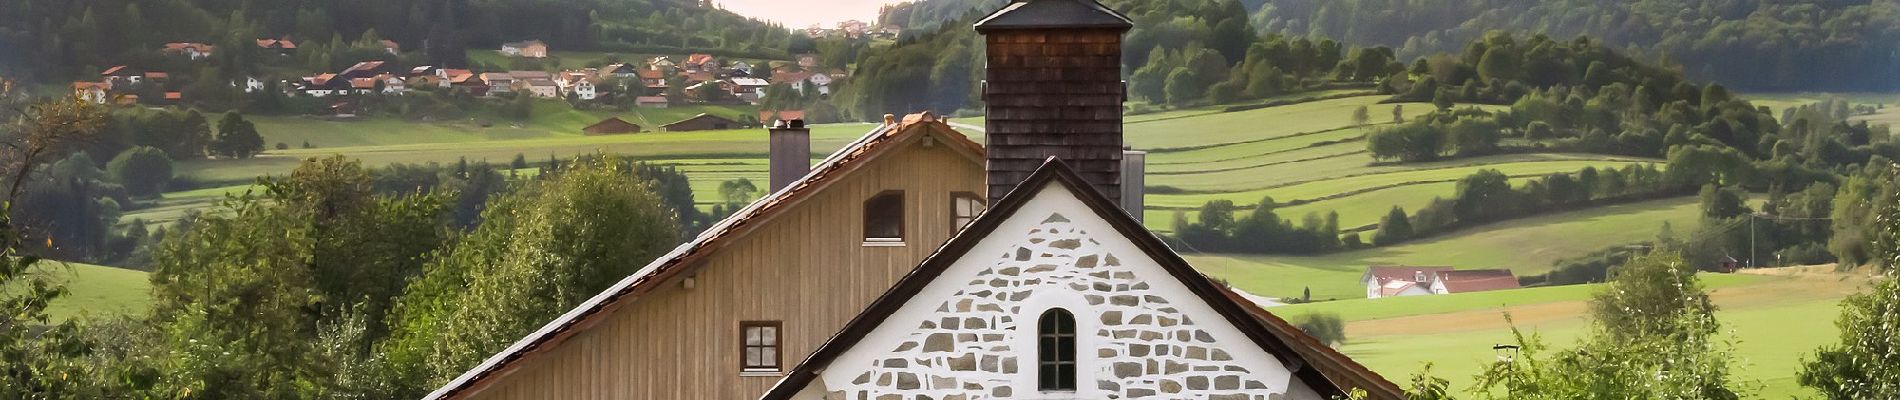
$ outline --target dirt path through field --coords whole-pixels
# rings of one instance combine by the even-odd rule
[[[1492,330],[1504,328],[1508,325],[1503,315],[1509,312],[1519,327],[1533,327],[1551,324],[1584,323],[1588,312],[1586,301],[1576,300],[1427,315],[1419,315],[1352,322],[1347,325],[1348,336],[1356,338],[1392,335],[1418,335]],[[1840,273],[1833,271],[1832,265],[1744,271],[1744,274],[1767,276],[1757,283],[1713,290],[1710,296],[1719,309],[1731,310],[1817,300],[1839,299],[1867,288],[1870,276],[1863,272]]]

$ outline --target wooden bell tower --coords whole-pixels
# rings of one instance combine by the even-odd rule
[[[986,39],[987,63],[983,95],[986,106],[985,142],[987,150],[988,195],[992,202],[1006,194],[1051,157],[1061,158],[1106,196],[1119,202],[1123,149],[1122,105],[1126,98],[1121,72],[1123,35],[1134,26],[1128,18],[1092,0],[1016,0],[973,26]]]

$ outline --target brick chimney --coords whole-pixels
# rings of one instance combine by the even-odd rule
[[[801,178],[810,172],[811,158],[810,130],[803,120],[778,120],[769,131],[768,159],[769,191],[776,192]]]
[[[1122,36],[1134,26],[1128,18],[1092,0],[1016,0],[975,24],[974,29],[987,40],[987,65],[983,93],[986,106],[986,141],[989,196],[993,203],[1025,179],[1049,157],[1061,158],[1110,199],[1120,202],[1123,148],[1122,104],[1125,99],[1125,85],[1121,78]]]

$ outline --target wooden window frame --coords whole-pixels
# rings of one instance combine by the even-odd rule
[[[862,225],[863,246],[903,246],[906,239],[905,235],[907,226],[906,216],[904,211],[905,203],[905,193],[901,190],[887,190],[878,193],[864,200],[862,210]],[[871,236],[872,226],[872,203],[887,196],[896,196],[897,210],[895,215],[896,237],[875,237]]]
[[[975,218],[987,209],[987,203],[981,196],[977,196],[975,193],[959,191],[951,193],[951,203],[949,210],[952,234],[959,232],[970,223],[974,222]],[[959,220],[966,217],[958,215],[960,205],[963,200],[972,200],[982,209],[973,209],[972,214],[967,217],[970,220],[959,224]]]
[[[753,321],[741,321],[739,325],[739,366],[741,375],[777,375],[782,373],[784,369],[783,336],[784,331],[782,321],[772,321],[757,320]],[[773,350],[772,365],[751,365],[747,359],[747,352],[755,348]],[[748,331],[755,328],[772,328],[771,345],[760,344],[756,345],[747,342]]]
[[[1075,392],[1078,387],[1078,338],[1075,314],[1061,308],[1052,308],[1045,311],[1038,317],[1036,326],[1037,348],[1037,387],[1039,392]],[[1054,329],[1045,329],[1050,318],[1059,318]],[[1056,376],[1053,380],[1047,377],[1052,368]],[[1054,350],[1047,348],[1048,342],[1053,342]],[[1067,331],[1061,324],[1065,319],[1067,323]]]

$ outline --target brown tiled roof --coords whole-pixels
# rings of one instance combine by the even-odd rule
[[[143,74],[146,78],[155,79],[168,79],[169,76],[168,73],[162,72],[147,72]]]
[[[117,65],[119,66],[114,66],[102,71],[100,75],[105,76],[109,76],[114,75],[122,71],[126,71],[128,66],[122,65]]]
[[[166,92],[163,97],[167,100],[178,100],[182,99],[182,94],[179,92]]]
[[[1480,270],[1457,270],[1440,272],[1437,277],[1443,284],[1448,293],[1460,293],[1512,289],[1521,288],[1519,281],[1510,270],[1498,269],[1484,269]]]
[[[801,179],[744,207],[691,240],[681,245],[572,309],[426,396],[425,399],[461,398],[471,393],[470,389],[485,386],[490,378],[516,367],[521,359],[551,348],[607,315],[622,302],[652,291],[709,255],[816,193],[894,147],[887,145],[911,136],[933,133],[948,142],[981,156],[982,147],[943,123],[934,122],[882,125],[831,155]]]

